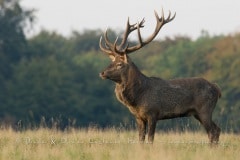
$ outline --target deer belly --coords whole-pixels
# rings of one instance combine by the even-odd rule
[[[190,109],[182,111],[180,110],[166,111],[159,113],[158,118],[159,119],[169,119],[181,117],[186,117],[191,116],[196,114],[195,110],[193,109]]]

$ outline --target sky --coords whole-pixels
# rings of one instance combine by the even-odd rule
[[[65,36],[71,35],[72,31],[75,30],[81,32],[85,30],[98,29],[105,30],[109,28],[119,31],[124,30],[125,28],[128,16],[130,19],[130,23],[135,23],[139,21],[143,18],[146,20],[145,27],[141,30],[143,38],[149,36],[154,30],[156,22],[154,14],[155,9],[161,17],[162,7],[166,17],[169,11],[177,14],[174,20],[162,28],[157,38],[161,38],[167,36],[172,37],[180,35],[188,36],[194,39],[200,36],[202,30],[208,31],[210,35],[229,34],[240,32],[240,0],[85,0],[87,1],[79,0],[22,0],[21,3],[24,8],[33,8],[37,10],[35,14],[37,19],[33,29],[29,35],[34,35],[43,29],[51,31],[55,31]],[[137,35],[136,32],[133,37]]]

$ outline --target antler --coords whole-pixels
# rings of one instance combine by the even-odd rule
[[[126,29],[122,40],[120,44],[120,45],[117,46],[118,36],[113,44],[111,43],[108,38],[107,33],[107,29],[104,35],[105,45],[105,47],[102,46],[102,36],[100,39],[99,45],[101,50],[106,53],[110,56],[116,56],[116,54],[122,55],[131,53],[141,48],[152,41],[156,36],[164,24],[165,24],[171,21],[175,18],[176,14],[176,12],[171,18],[171,13],[169,10],[169,14],[167,18],[165,20],[163,9],[162,10],[162,16],[160,19],[156,11],[154,12],[155,14],[156,19],[157,23],[154,31],[153,34],[144,41],[142,39],[140,31],[140,28],[143,28],[145,20],[143,19],[140,23],[136,23],[132,25],[130,25],[129,21],[129,17],[128,19]],[[129,45],[127,42],[127,39],[130,33],[137,29],[138,34],[138,38],[139,44],[129,47]],[[124,47],[125,45],[125,49]]]
[[[136,23],[132,25],[130,25],[129,21],[129,17],[128,19],[126,28],[121,44],[120,43],[119,48],[121,48],[125,45],[129,34],[133,31],[139,28],[143,28],[145,26],[143,25],[145,21],[144,17],[142,20],[139,24]]]
[[[105,43],[105,47],[103,46],[102,45],[102,35],[99,42],[100,49],[104,52],[108,54],[110,56],[115,56],[116,53],[122,55],[124,52],[128,47],[128,44],[125,49],[122,49],[126,43],[128,36],[130,33],[139,28],[145,27],[143,25],[145,21],[144,18],[143,18],[141,22],[137,25],[137,23],[131,25],[129,22],[129,17],[128,19],[125,32],[123,36],[123,38],[120,45],[118,46],[117,47],[118,36],[116,39],[113,45],[112,43],[111,43],[108,38],[107,34],[107,30],[105,31],[104,36]]]
[[[138,26],[138,34],[139,44],[135,46],[127,48],[126,50],[126,54],[128,54],[137,50],[141,48],[153,40],[156,36],[164,24],[165,24],[171,21],[175,18],[176,14],[177,13],[175,13],[172,18],[171,16],[171,12],[169,10],[169,14],[167,18],[165,20],[164,15],[163,9],[162,12],[162,16],[160,19],[159,17],[156,11],[155,10],[155,15],[157,22],[155,30],[153,34],[149,37],[148,37],[146,41],[142,41],[141,32],[140,34],[140,29]]]

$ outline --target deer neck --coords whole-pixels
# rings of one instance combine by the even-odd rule
[[[144,74],[140,72],[133,62],[131,66],[129,69],[127,74],[125,74],[123,78],[121,83],[117,84],[115,90],[117,98],[124,104],[128,106],[134,107],[137,106],[139,100],[144,91],[147,87],[146,88],[147,82],[147,78]]]
[[[128,74],[125,74],[122,78],[122,82],[123,83],[119,84],[125,88],[130,88],[128,89],[132,88],[139,87],[142,85],[144,85],[144,83],[146,80],[146,76],[142,73],[140,71],[134,63],[131,63],[131,65],[127,73]]]

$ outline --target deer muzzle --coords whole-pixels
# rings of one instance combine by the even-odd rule
[[[103,79],[107,79],[107,77],[105,73],[106,72],[103,72],[99,73],[99,76]]]

